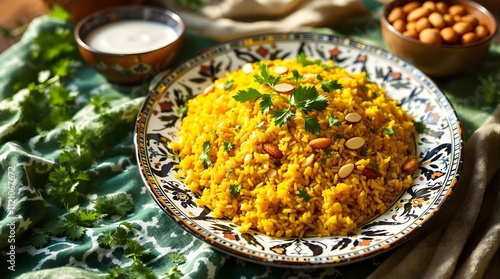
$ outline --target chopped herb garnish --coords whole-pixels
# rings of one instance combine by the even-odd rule
[[[237,124],[233,126],[233,130],[237,132],[238,131],[241,129],[241,125],[239,124]]]
[[[342,84],[338,83],[338,81],[336,80],[333,80],[329,81],[323,81],[321,82],[321,86],[324,91],[328,93],[330,93],[336,90],[341,89],[343,88]]]
[[[330,150],[326,151],[326,153],[327,157],[331,157],[333,155],[333,151],[331,150]]]
[[[373,162],[372,163],[372,169],[376,172],[378,173],[378,165],[376,161],[375,161]]]
[[[269,73],[269,70],[266,64],[260,63],[259,62],[259,67],[260,75],[258,74],[254,75],[254,77],[255,81],[260,83],[269,85],[272,89],[281,79],[282,78],[279,76],[274,76]]]
[[[328,103],[325,96],[318,93],[316,87],[312,86],[305,87],[299,86],[292,94],[290,100],[290,104],[295,106],[298,109],[304,113],[308,113],[314,111],[323,111],[327,107]]]
[[[267,94],[263,94],[254,88],[249,88],[245,90],[240,90],[233,98],[240,102],[245,102],[262,98],[259,104],[262,114],[267,114],[273,107],[273,97],[281,98],[288,103],[288,108],[273,111],[272,115],[275,125],[281,126],[290,120],[295,115],[293,107],[305,114],[315,111],[323,111],[329,105],[325,95],[320,94],[315,86],[310,86],[304,87],[299,85],[291,94],[290,99],[274,91],[274,86],[280,81],[280,77],[270,76],[268,66],[262,63],[259,66],[260,74],[254,75],[255,81],[269,86],[273,89],[273,93]],[[303,115],[305,126],[305,130],[314,134],[318,134],[321,128],[317,119]],[[335,81],[323,84],[325,92],[330,92],[339,86]],[[301,77],[297,71],[292,72],[295,80]],[[303,57],[302,59],[310,61]]]
[[[227,90],[231,90],[233,88],[234,82],[233,80],[230,80],[224,84],[224,89]]]
[[[263,96],[262,95],[257,89],[251,87],[246,90],[241,90],[235,95],[232,97],[237,101],[241,102],[245,102],[257,99]]]
[[[424,123],[417,121],[413,121],[414,126],[417,132],[420,133],[424,132],[426,128],[426,125]]]
[[[384,128],[386,127],[382,128],[383,132],[387,135],[391,137],[396,135],[396,134],[395,130],[391,127],[392,128]]]
[[[336,134],[336,138],[339,139],[343,139],[344,137],[344,135],[339,133],[340,134]]]
[[[330,116],[329,114],[328,119],[329,127],[334,126],[339,126],[341,125],[341,121],[336,117],[334,116]]]
[[[322,61],[323,60],[318,59],[314,60],[310,60],[304,53],[300,53],[297,58],[297,62],[305,66],[316,64],[317,65],[321,65]]]
[[[360,88],[362,92],[366,92],[368,88],[366,88],[368,87],[364,85],[360,85]]]
[[[223,145],[224,150],[229,153],[233,148],[233,146],[232,141],[224,141],[222,145]]]
[[[292,81],[295,81],[293,82],[298,83],[302,78],[303,80],[303,75],[301,75],[298,71],[294,69],[295,70],[290,71],[292,72]]]
[[[308,200],[309,202],[310,197],[306,189],[300,189],[297,196],[307,202]]]
[[[305,130],[310,132],[316,135],[320,133],[321,129],[318,121],[316,118],[304,116],[303,118],[305,123]]]
[[[239,195],[241,188],[242,190],[242,185],[240,184],[231,184],[229,188],[230,188],[230,193],[233,198],[237,198]]]
[[[204,168],[206,169],[210,166],[212,162],[211,163],[210,155],[208,154],[210,151],[211,150],[210,141],[205,141],[203,144],[203,152],[204,153],[200,154],[199,158],[203,163]]]
[[[321,165],[325,165],[326,164],[326,160],[328,159],[324,158],[321,158],[320,161]]]
[[[368,149],[367,148],[363,148],[360,152],[360,155],[363,156],[367,156]]]

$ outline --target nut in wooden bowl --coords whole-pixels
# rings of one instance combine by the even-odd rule
[[[404,59],[418,68],[427,75],[434,77],[449,77],[465,73],[474,69],[481,65],[487,54],[493,38],[497,31],[497,23],[494,17],[487,9],[473,1],[467,0],[396,0],[384,5],[380,20],[382,35],[385,43],[390,51]]]

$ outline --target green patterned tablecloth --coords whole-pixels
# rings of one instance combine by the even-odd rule
[[[67,88],[78,93],[70,120],[43,132],[32,122],[33,118],[42,121],[45,115],[34,115],[25,101],[27,94],[25,90],[14,89],[17,81],[32,78],[35,82],[40,69],[31,55],[34,40],[42,32],[55,32],[59,28],[72,28],[72,25],[43,16],[33,22],[20,42],[0,55],[0,260],[0,278],[58,278],[71,275],[75,278],[94,278],[107,276],[107,270],[118,266],[126,269],[134,263],[122,247],[99,247],[98,237],[106,231],[115,230],[120,223],[126,221],[134,225],[135,232],[132,238],[152,252],[143,259],[144,264],[159,278],[174,267],[174,262],[167,255],[180,253],[186,257],[186,262],[179,265],[178,269],[188,278],[363,278],[372,272],[391,252],[358,263],[335,268],[302,270],[273,268],[236,259],[219,252],[187,233],[161,211],[150,197],[143,185],[135,159],[133,135],[136,114],[143,102],[151,84],[134,87],[118,87],[110,84],[83,62],[76,66],[74,74],[62,80]],[[106,218],[87,228],[81,238],[77,240],[51,235],[47,243],[36,248],[33,244],[33,236],[39,236],[53,221],[64,217],[67,211],[56,205],[48,196],[46,190],[49,174],[56,166],[61,152],[57,137],[71,126],[90,127],[96,123],[106,123],[101,114],[95,112],[88,102],[93,95],[106,95],[110,97],[109,115],[119,120],[101,138],[93,139],[94,148],[106,151],[88,170],[87,198],[91,200],[115,193],[125,193],[135,208],[124,217]],[[500,79],[500,47],[494,44],[483,67],[473,74],[452,78],[434,80],[454,104],[462,122],[465,138],[469,137],[493,111],[493,107],[484,105],[481,93],[482,84],[489,80],[498,83]],[[316,31],[350,36],[371,45],[383,47],[377,17],[368,17],[334,29],[320,29]],[[188,31],[179,61],[217,42]],[[86,202],[82,205],[92,210],[92,203]]]

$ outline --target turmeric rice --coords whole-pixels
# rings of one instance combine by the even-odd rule
[[[373,217],[384,212],[413,182],[412,175],[402,170],[402,165],[414,156],[413,137],[415,127],[411,117],[374,82],[370,82],[365,72],[352,73],[335,65],[333,61],[313,61],[303,57],[291,59],[278,59],[251,63],[214,81],[213,85],[187,103],[187,114],[182,120],[177,139],[169,145],[179,157],[178,177],[191,191],[199,194],[198,206],[210,208],[213,218],[226,218],[238,225],[240,233],[255,230],[273,237],[291,237],[345,235]],[[325,100],[328,106],[306,110],[300,109],[300,104],[307,104],[296,91],[307,87],[318,94],[317,100]],[[244,100],[236,96],[249,92],[258,95]],[[281,113],[287,109],[289,113],[287,120]]]

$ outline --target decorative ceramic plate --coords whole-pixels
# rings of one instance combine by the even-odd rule
[[[346,38],[309,33],[285,33],[260,35],[217,45],[188,60],[164,76],[149,93],[137,119],[135,142],[139,167],[147,189],[160,208],[187,231],[219,250],[246,260],[270,265],[292,267],[323,267],[345,264],[379,254],[403,242],[413,235],[439,211],[453,192],[458,181],[463,159],[463,136],[458,118],[450,102],[429,78],[413,66],[386,51]],[[413,174],[414,182],[384,214],[376,216],[346,236],[290,238],[274,238],[258,232],[239,233],[236,225],[228,220],[212,219],[209,209],[196,206],[196,196],[182,182],[175,178],[177,158],[168,147],[169,142],[177,139],[177,132],[180,126],[178,109],[184,105],[188,96],[199,94],[218,77],[223,77],[226,71],[234,71],[248,62],[280,58],[295,58],[301,52],[313,59],[331,59],[338,65],[352,72],[366,71],[369,75],[370,80],[385,88],[389,96],[396,100],[415,120],[426,124],[426,130],[415,137],[416,154],[419,158],[419,169]]]

